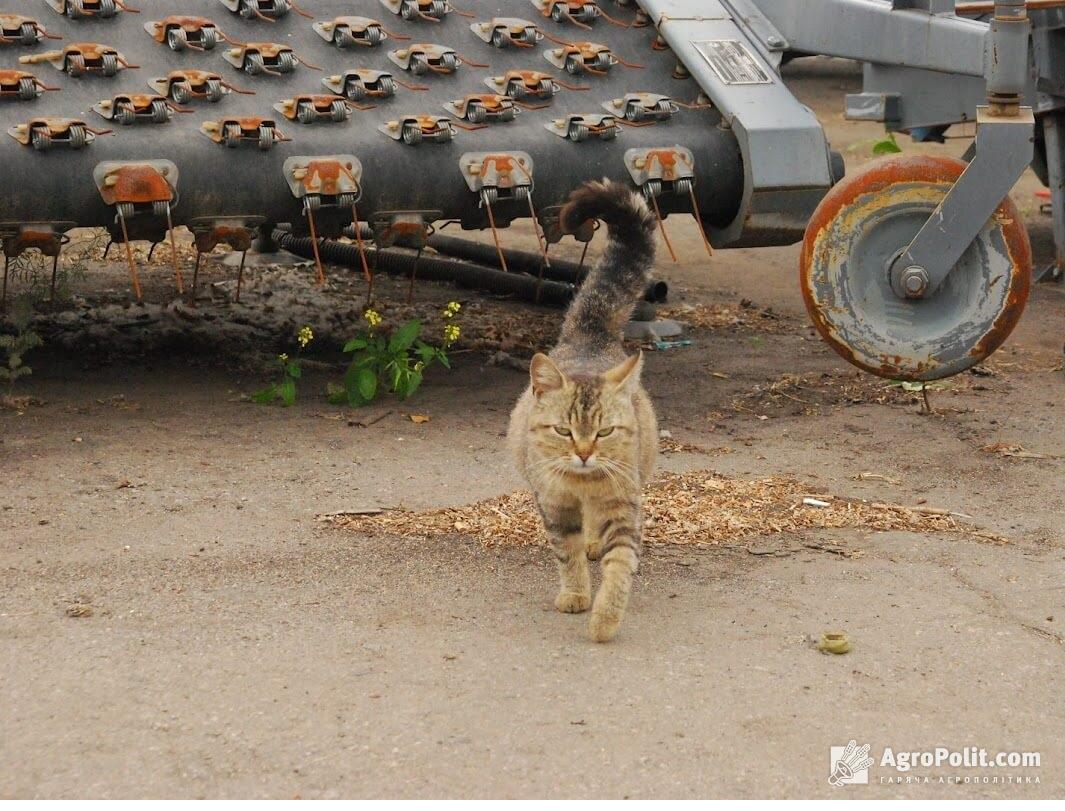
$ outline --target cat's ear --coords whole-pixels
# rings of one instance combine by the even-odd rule
[[[642,365],[642,350],[603,374],[603,378],[608,384],[612,384],[616,389],[630,388],[639,381]]]
[[[551,359],[543,353],[538,353],[531,359],[530,370],[531,383],[534,393],[539,396],[547,392],[562,388],[566,380],[565,375]]]

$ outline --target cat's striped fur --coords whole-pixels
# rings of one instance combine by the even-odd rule
[[[621,341],[621,329],[647,285],[655,252],[654,233],[656,222],[643,199],[624,185],[606,181],[586,184],[572,194],[560,216],[563,230],[573,232],[588,220],[601,219],[607,224],[609,241],[603,257],[589,273],[565,318],[558,343],[548,355],[536,354],[530,366],[531,381],[511,415],[508,437],[519,468],[533,489],[543,522],[559,565],[561,587],[554,604],[561,612],[574,613],[592,609],[588,632],[597,642],[614,639],[627,604],[632,578],[638,567],[641,548],[642,486],[652,471],[657,452],[657,425],[651,403],[640,382],[641,355],[626,357]],[[588,559],[601,561],[602,581],[593,604]]]

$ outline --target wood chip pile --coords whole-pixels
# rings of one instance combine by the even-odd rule
[[[817,494],[794,479],[777,476],[747,480],[725,477],[711,470],[657,476],[645,492],[645,542],[650,545],[718,546],[753,537],[823,528],[854,528],[883,531],[900,530],[923,533],[952,533],[1003,544],[1007,539],[982,530],[945,511],[872,502]],[[529,545],[546,543],[530,494],[518,492],[460,507],[423,511],[387,510],[375,515],[336,514],[326,517],[330,523],[366,533],[426,539],[442,535],[459,534],[477,538],[486,546]],[[827,506],[810,506],[802,501],[812,499]]]

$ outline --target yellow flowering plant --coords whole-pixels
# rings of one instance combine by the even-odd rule
[[[284,407],[289,407],[295,403],[297,391],[297,381],[301,378],[302,374],[299,355],[292,359],[287,353],[282,353],[277,356],[275,363],[279,366],[281,374],[278,381],[254,393],[251,398],[253,402],[264,404],[272,403],[279,400]],[[308,325],[304,325],[297,333],[296,341],[301,352],[312,342],[314,337],[312,328]]]
[[[386,335],[376,332],[384,319],[373,309],[366,310],[363,316],[369,329],[347,342],[343,351],[352,355],[342,385],[332,385],[329,390],[329,402],[357,407],[373,402],[383,388],[391,391],[401,399],[409,398],[421,385],[425,371],[434,361],[450,369],[450,362],[445,351],[460,337],[461,329],[454,321],[461,308],[461,303],[452,300],[442,311],[446,321],[441,345],[436,346],[421,339],[423,323],[416,319],[408,321]]]

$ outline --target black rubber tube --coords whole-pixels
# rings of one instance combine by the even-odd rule
[[[572,284],[580,284],[587,272],[589,266],[558,258],[551,258],[549,266],[543,266],[543,257],[538,253],[514,249],[503,248],[502,252],[506,260],[508,270],[540,277],[542,267],[542,278]],[[436,251],[447,256],[477,263],[498,270],[502,270],[499,253],[493,245],[466,239],[435,233],[428,238],[428,245]],[[644,299],[652,303],[663,303],[668,295],[668,285],[664,280],[654,279],[648,286]],[[372,231],[363,224],[361,230],[364,239],[372,239]],[[350,226],[344,230],[345,235],[355,236]]]
[[[566,306],[574,295],[575,287],[568,283],[545,279],[541,281],[535,277],[524,273],[509,273],[459,260],[423,255],[419,257],[414,254],[395,250],[380,250],[367,246],[366,255],[373,271],[409,278],[415,270],[417,279],[452,282],[466,288],[493,293],[509,295],[521,300],[556,307]],[[319,253],[323,261],[357,268],[362,267],[358,247],[330,240],[319,240]],[[296,237],[287,231],[275,230],[273,236],[281,248],[310,259],[314,256],[312,241],[309,237]]]

